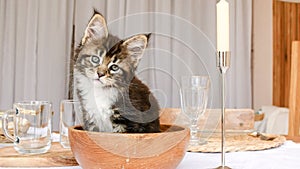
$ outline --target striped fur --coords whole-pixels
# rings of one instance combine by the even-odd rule
[[[76,94],[81,104],[83,112],[82,116],[83,124],[83,128],[90,131],[113,132],[128,132],[132,133],[139,132],[159,132],[159,105],[147,86],[140,81],[135,75],[135,72],[139,62],[148,43],[149,35],[139,34],[124,40],[120,40],[116,37],[109,34],[107,28],[104,18],[99,14],[96,13],[90,21],[86,29],[80,45],[76,51],[76,63],[74,67],[74,74]]]

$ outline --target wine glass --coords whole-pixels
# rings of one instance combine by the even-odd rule
[[[181,107],[183,112],[187,115],[190,120],[190,129],[191,133],[190,144],[192,146],[203,144],[204,143],[200,143],[200,139],[197,135],[197,124],[200,116],[205,112],[207,104],[208,97],[209,81],[209,77],[207,76],[183,76],[181,79],[181,87],[180,91],[181,101]]]

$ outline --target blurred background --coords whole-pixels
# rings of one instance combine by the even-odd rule
[[[179,90],[180,75],[199,74],[209,75],[211,79],[211,88],[208,108],[220,108],[220,87],[219,72],[216,66],[216,0],[163,0],[53,0],[49,1],[31,0],[0,0],[0,110],[10,109],[15,101],[28,100],[48,100],[52,102],[54,107],[54,130],[58,129],[59,105],[60,101],[69,97],[71,73],[70,66],[73,54],[71,50],[79,44],[85,28],[95,9],[101,13],[107,20],[109,31],[122,39],[138,33],[152,33],[150,44],[139,66],[137,74],[140,79],[147,83],[158,99],[162,107],[180,107]],[[272,0],[244,0],[240,1],[228,0],[230,7],[230,35],[231,67],[227,74],[227,101],[226,106],[230,108],[250,108],[257,109],[264,105],[272,105]]]

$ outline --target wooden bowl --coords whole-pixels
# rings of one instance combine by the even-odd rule
[[[72,151],[77,161],[83,169],[89,169],[98,168],[104,169],[121,168],[130,169],[153,168],[174,169],[180,162],[184,156],[188,145],[190,136],[188,128],[175,125],[161,124],[161,133],[135,133],[131,134],[127,133],[116,133],[94,132],[85,131],[79,126],[74,126],[69,128],[69,138]]]

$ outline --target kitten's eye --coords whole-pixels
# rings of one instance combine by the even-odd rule
[[[114,71],[118,71],[119,70],[119,66],[118,66],[114,64],[110,66],[110,70]]]
[[[100,58],[97,56],[93,55],[92,57],[91,55],[91,62],[96,63],[94,64],[99,64],[100,62]]]

